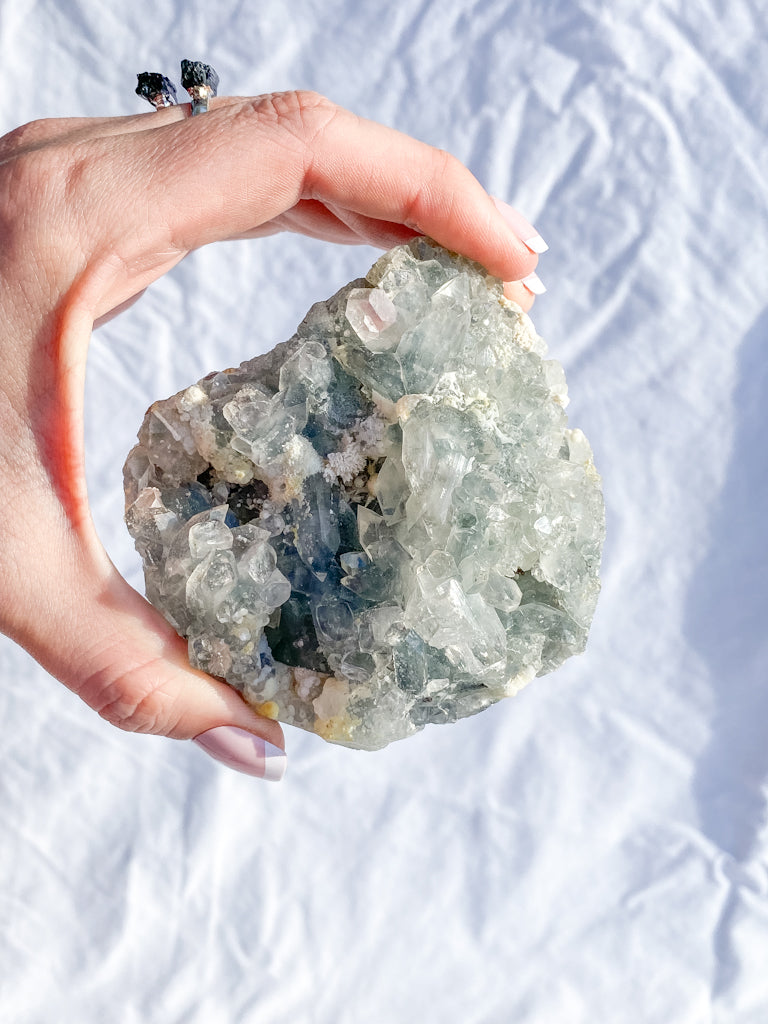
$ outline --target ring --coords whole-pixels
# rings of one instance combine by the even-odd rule
[[[154,106],[156,110],[176,104],[176,90],[172,82],[166,77],[158,73],[144,72],[137,75],[138,82],[135,92]]]
[[[197,61],[190,61],[185,59],[181,61],[182,86],[190,95],[192,102],[191,116],[200,115],[208,110],[210,98],[216,96],[219,83],[219,76],[211,66]]]

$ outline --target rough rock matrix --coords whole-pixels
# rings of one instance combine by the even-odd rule
[[[347,746],[375,749],[413,733],[427,723],[445,723],[476,713],[583,650],[599,590],[598,570],[605,525],[600,482],[585,435],[567,427],[565,375],[520,309],[503,298],[501,284],[482,268],[421,238],[381,256],[364,280],[353,281],[326,302],[315,304],[291,340],[235,369],[216,373],[150,408],[125,466],[126,522],[144,562],[147,596],[189,644],[190,663],[230,683],[260,712]]]

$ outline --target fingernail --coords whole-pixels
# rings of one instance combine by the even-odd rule
[[[549,247],[535,227],[528,222],[518,210],[495,197],[491,197],[498,211],[514,232],[533,253],[540,254],[546,252]]]
[[[221,726],[209,730],[195,737],[193,741],[215,759],[233,770],[269,781],[281,781],[286,770],[287,758],[283,750],[260,737],[240,728],[231,726]]]
[[[520,283],[524,285],[529,291],[536,295],[543,294],[547,289],[535,272],[534,272],[521,279]]]

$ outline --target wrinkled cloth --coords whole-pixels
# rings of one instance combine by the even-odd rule
[[[251,94],[301,86],[452,152],[495,194],[518,205],[551,245],[538,270],[549,290],[534,306],[533,321],[568,374],[571,419],[589,436],[604,483],[608,523],[601,598],[586,654],[476,718],[424,732],[378,753],[354,752],[288,729],[289,771],[279,787],[227,772],[191,744],[121,733],[106,724],[7,640],[1,640],[0,1017],[16,1022],[335,1022],[465,1021],[479,1024],[763,1022],[768,1004],[768,631],[765,626],[768,510],[762,402],[768,390],[768,10],[763,2],[513,3],[452,0],[393,4],[159,1],[108,9],[92,0],[24,0],[0,8],[1,130],[37,117],[139,112],[135,73],[158,70],[177,81],[180,58],[210,61],[221,77],[220,93]],[[216,367],[234,365],[288,337],[309,305],[365,271],[376,253],[288,236],[201,250],[152,287],[135,307],[93,335],[86,395],[87,480],[98,530],[115,564],[140,589],[140,563],[122,521],[121,467],[148,404]]]

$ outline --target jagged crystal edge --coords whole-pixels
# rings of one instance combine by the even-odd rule
[[[583,650],[597,599],[605,518],[600,483],[585,436],[567,425],[565,376],[526,316],[480,266],[419,237],[382,255],[367,275],[311,309],[291,340],[235,369],[214,373],[149,409],[125,466],[126,521],[144,563],[147,597],[188,642],[191,664],[229,682],[260,712],[345,745],[374,750],[432,723],[445,723],[476,713]]]

